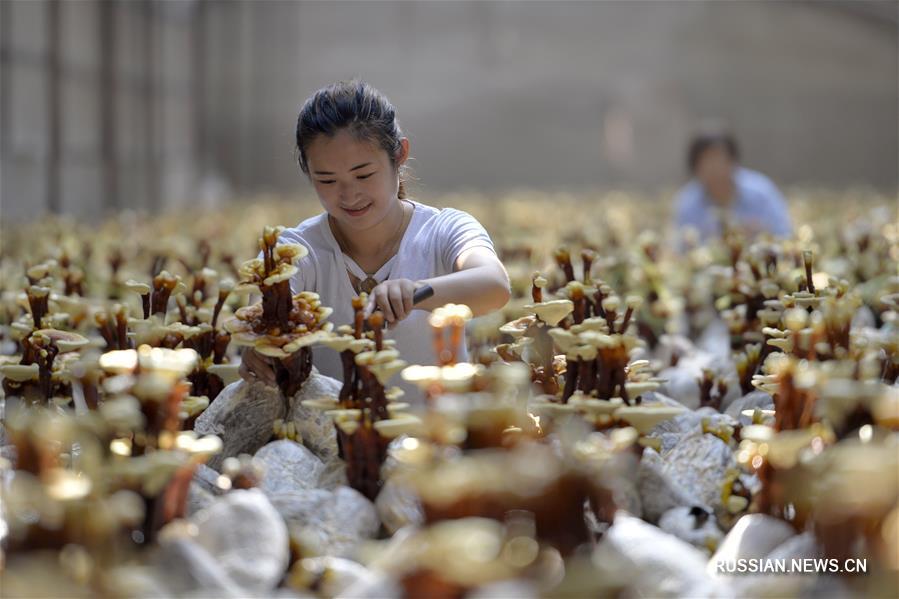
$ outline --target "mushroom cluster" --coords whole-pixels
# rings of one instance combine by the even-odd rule
[[[883,198],[853,199],[816,193],[792,202],[796,234],[788,240],[749,235],[728,224],[720,241],[690,239],[676,253],[644,217],[660,206],[651,199],[616,193],[595,198],[521,193],[487,203],[475,197],[451,199],[486,224],[510,275],[513,299],[497,313],[476,319],[465,305],[445,305],[429,314],[434,364],[400,355],[379,312],[365,315],[366,296],[355,298],[350,322],[338,322],[316,294],[290,288],[307,249],[279,242],[282,230],[264,223],[294,221],[296,207],[261,203],[191,219],[162,217],[139,223],[124,216],[91,230],[52,221],[4,234],[0,270],[0,482],[4,499],[0,519],[4,592],[17,595],[221,596],[711,596],[896,595],[899,566],[899,229]],[[865,577],[840,568],[823,576],[731,576],[718,567],[748,558],[775,560],[812,558],[868,564]],[[251,347],[272,361],[277,380],[237,380],[238,347]],[[339,353],[343,375],[336,381],[312,368],[312,350]],[[397,377],[423,390],[418,403],[394,386]],[[552,201],[554,218],[534,222],[534,209]],[[223,231],[264,231],[256,242]],[[866,206],[860,217],[847,213],[848,204]],[[37,248],[33,239],[53,240],[53,249]]]
[[[266,227],[258,242],[262,256],[245,262],[240,268],[241,280],[233,290],[238,293],[259,293],[262,301],[239,309],[224,325],[235,345],[251,347],[261,354],[273,359],[278,385],[286,398],[294,396],[310,374],[312,366],[311,346],[326,337],[333,326],[326,321],[333,309],[323,306],[317,294],[305,291],[293,295],[290,281],[298,271],[297,262],[309,252],[303,245],[278,243],[278,238],[284,227]]]

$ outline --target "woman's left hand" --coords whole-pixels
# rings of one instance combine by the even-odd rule
[[[395,324],[409,316],[413,308],[413,294],[419,284],[409,279],[388,279],[374,287],[369,297],[369,301],[365,311],[365,317],[369,316],[375,309],[380,309],[388,323]]]

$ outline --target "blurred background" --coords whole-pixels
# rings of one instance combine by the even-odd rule
[[[6,224],[30,220],[45,213],[63,213],[86,219],[126,209],[155,213],[186,205],[208,209],[234,199],[270,194],[288,197],[310,192],[295,163],[293,134],[298,107],[318,86],[359,75],[391,97],[412,144],[415,195],[421,199],[451,191],[627,189],[655,192],[675,188],[685,180],[685,147],[691,131],[710,118],[729,124],[743,145],[744,164],[767,173],[779,184],[841,189],[862,185],[893,194],[897,186],[899,123],[899,2],[862,1],[372,2],[1,0],[0,5],[0,154],[0,216]]]

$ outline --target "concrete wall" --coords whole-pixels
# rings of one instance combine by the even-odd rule
[[[292,193],[307,189],[294,160],[293,137],[297,108],[318,86],[360,74],[391,97],[411,138],[419,196],[456,188],[674,186],[683,180],[683,150],[690,130],[706,117],[727,119],[742,139],[746,164],[770,173],[777,181],[841,187],[861,183],[894,190],[897,186],[899,123],[899,4],[892,2],[455,2],[99,1],[0,1],[0,216],[5,221],[25,220],[53,208],[85,218],[124,207],[155,211],[185,202],[208,202],[233,194],[269,191]]]

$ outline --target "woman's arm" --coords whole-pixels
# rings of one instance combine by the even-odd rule
[[[491,250],[481,247],[474,247],[461,253],[456,261],[453,273],[420,281],[419,283],[431,285],[435,292],[433,296],[417,305],[417,309],[432,310],[448,303],[466,304],[476,317],[501,308],[509,301],[511,295],[509,277],[503,265]]]
[[[510,297],[510,285],[508,275],[503,265],[491,250],[479,246],[463,251],[456,260],[453,273],[418,281],[411,281],[407,279],[387,280],[373,289],[366,311],[367,315],[377,306],[384,314],[388,322],[392,323],[406,318],[412,310],[412,296],[416,288],[428,283],[434,290],[434,296],[416,305],[414,309],[432,310],[448,303],[466,304],[476,317],[504,307]]]

